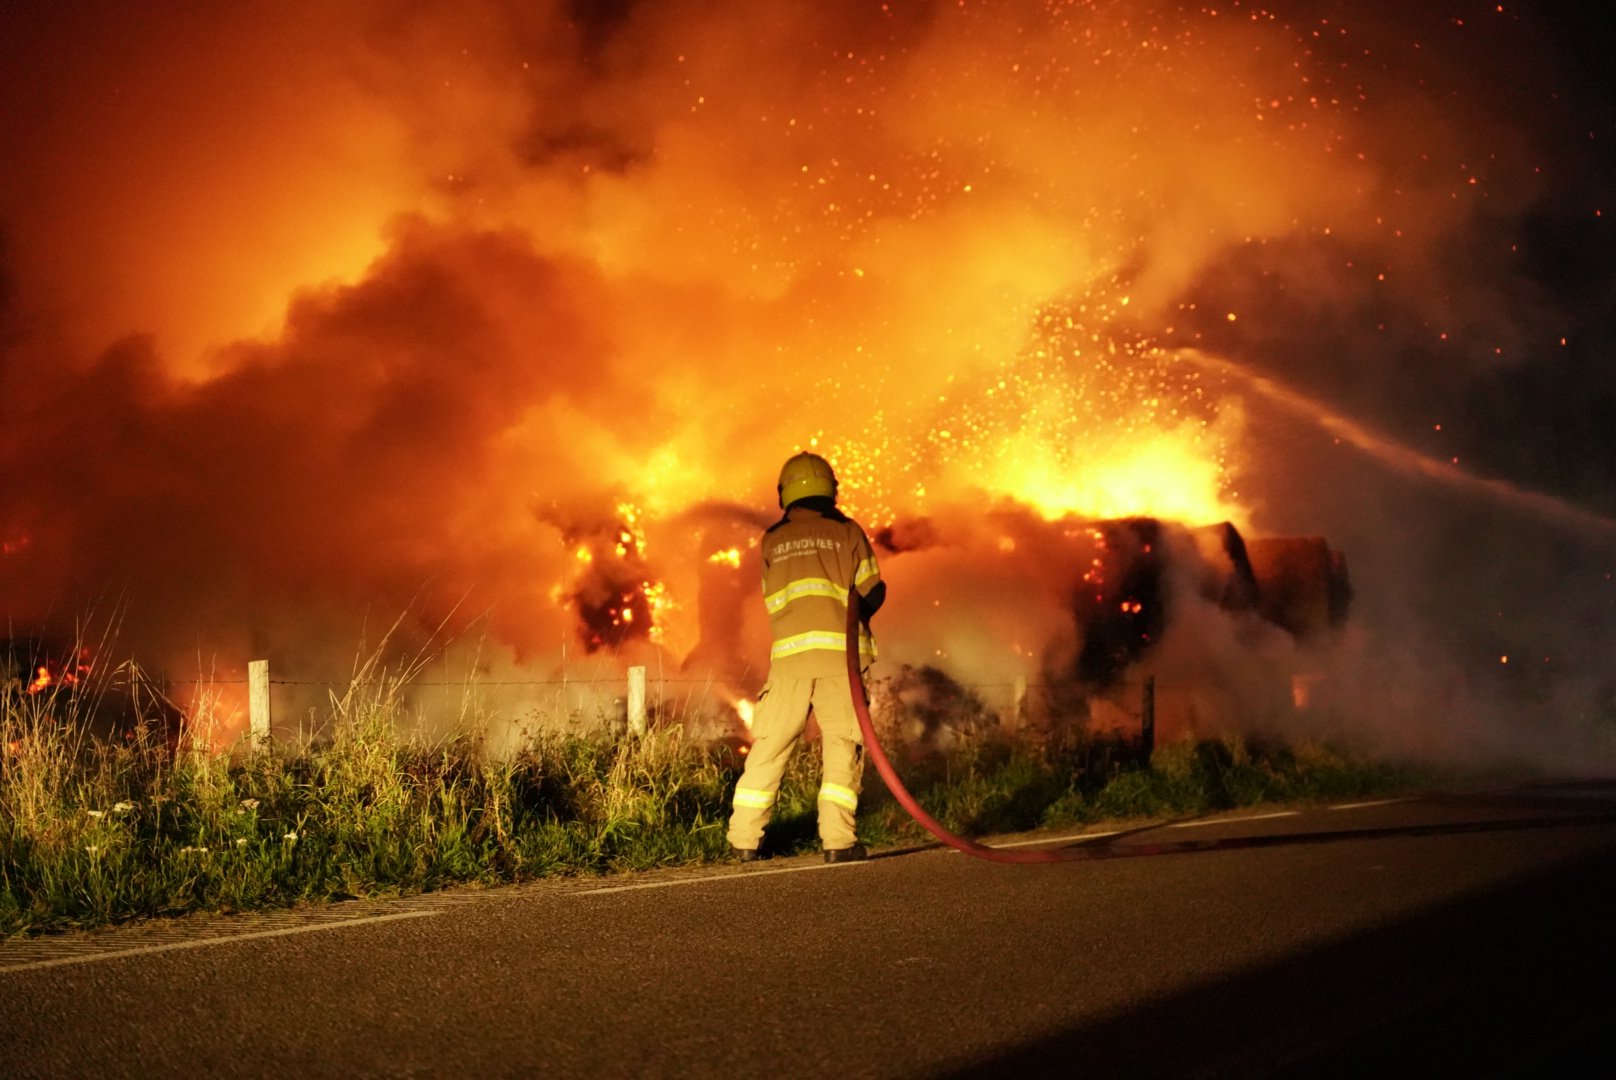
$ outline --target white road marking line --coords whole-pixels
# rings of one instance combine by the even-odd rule
[[[1405,797],[1401,798],[1391,798],[1350,803],[1329,805],[1328,810],[1346,810],[1386,805],[1412,801],[1412,798]]]
[[[1606,789],[1596,790],[1583,789],[1557,790],[1550,788],[1530,789],[1532,796],[1559,799],[1593,801],[1610,801],[1616,797],[1616,793]]]
[[[869,865],[868,861],[828,864],[824,863],[766,869],[745,870],[726,874],[718,874],[665,881],[645,882],[625,885],[579,890],[578,894],[588,896],[627,891],[667,888],[679,886],[738,880],[781,874],[823,870],[830,870],[856,866]]]
[[[808,871],[835,869],[839,867],[869,865],[868,860],[862,862],[834,864],[815,864],[760,870],[748,870],[730,874],[722,874],[666,881],[646,882],[626,885],[580,890],[580,895],[596,895],[626,891],[667,888],[679,886]],[[1121,830],[1093,832],[1054,837],[1044,837],[991,845],[997,848],[1015,848],[1046,844],[1052,844],[1117,835]],[[943,847],[943,853],[962,854],[956,849]]]
[[[10,965],[0,964],[0,976],[14,972],[47,968],[174,951],[200,948],[249,940],[289,936],[304,933],[399,920],[435,916],[440,912],[433,910],[396,913],[329,921],[304,926],[284,928],[122,949],[117,949]]]
[[[1293,816],[1297,816],[1298,811],[1291,810],[1264,814],[1217,818],[1172,823],[1167,827],[1176,828],[1184,828],[1272,819]]]
[[[1017,848],[1048,844],[1054,844],[1120,835],[1121,829],[1101,832],[1091,832],[1055,837],[1042,837],[1012,842],[989,844],[985,846],[997,849]],[[957,849],[950,847],[943,849],[954,854],[964,854]]]

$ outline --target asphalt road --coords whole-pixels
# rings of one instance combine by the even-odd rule
[[[196,919],[0,946],[0,1077],[704,1076],[835,1077],[977,1076],[1612,1076],[1616,1065],[1616,784],[1580,783],[1185,823],[1086,841],[1125,853],[1141,843],[1168,854],[1029,867],[993,865],[939,850],[903,851],[845,867],[800,860],[476,891],[267,916]]]

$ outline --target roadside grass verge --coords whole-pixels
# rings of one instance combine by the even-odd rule
[[[1434,781],[1430,771],[1393,763],[1355,760],[1314,742],[1295,746],[1255,744],[1233,735],[1210,740],[1173,742],[1157,748],[1145,763],[1134,748],[1118,739],[1083,740],[1067,746],[1041,748],[990,742],[910,771],[910,789],[942,824],[961,835],[972,836],[1078,826],[1104,822],[1189,816],[1244,807],[1277,804],[1302,804],[1409,790]],[[930,839],[891,799],[883,799],[870,806],[869,838],[891,841]]]
[[[399,698],[383,689],[344,698],[330,742],[292,752],[206,755],[177,751],[140,726],[118,743],[91,738],[65,698],[0,691],[0,935],[37,933],[196,911],[250,910],[317,901],[706,862],[726,858],[728,801],[745,758],[727,747],[695,744],[674,724],[637,739],[534,735],[513,752],[493,760],[470,735],[433,743],[401,735]],[[1261,747],[1232,738],[1160,747],[1148,762],[1119,740],[1079,737],[1059,746],[985,736],[936,754],[892,746],[910,787],[943,823],[969,836],[1108,820],[1185,814],[1272,802],[1341,798],[1413,787],[1428,778],[1407,768],[1350,759],[1318,745]],[[817,747],[808,747],[793,758],[765,844],[776,855],[812,851],[816,840]],[[860,814],[860,836],[874,845],[924,840],[870,770]]]

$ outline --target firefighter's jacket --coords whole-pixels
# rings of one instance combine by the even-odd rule
[[[764,598],[772,629],[771,677],[810,678],[845,674],[848,586],[855,586],[862,597],[868,597],[882,580],[871,544],[859,525],[831,507],[822,511],[795,504],[765,533],[761,544]],[[860,623],[858,648],[863,667],[876,657],[876,646],[866,624]]]

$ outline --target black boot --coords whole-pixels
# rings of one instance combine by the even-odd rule
[[[826,849],[823,854],[825,863],[829,864],[862,861],[868,858],[868,851],[862,843],[855,843],[850,847],[838,849]]]

